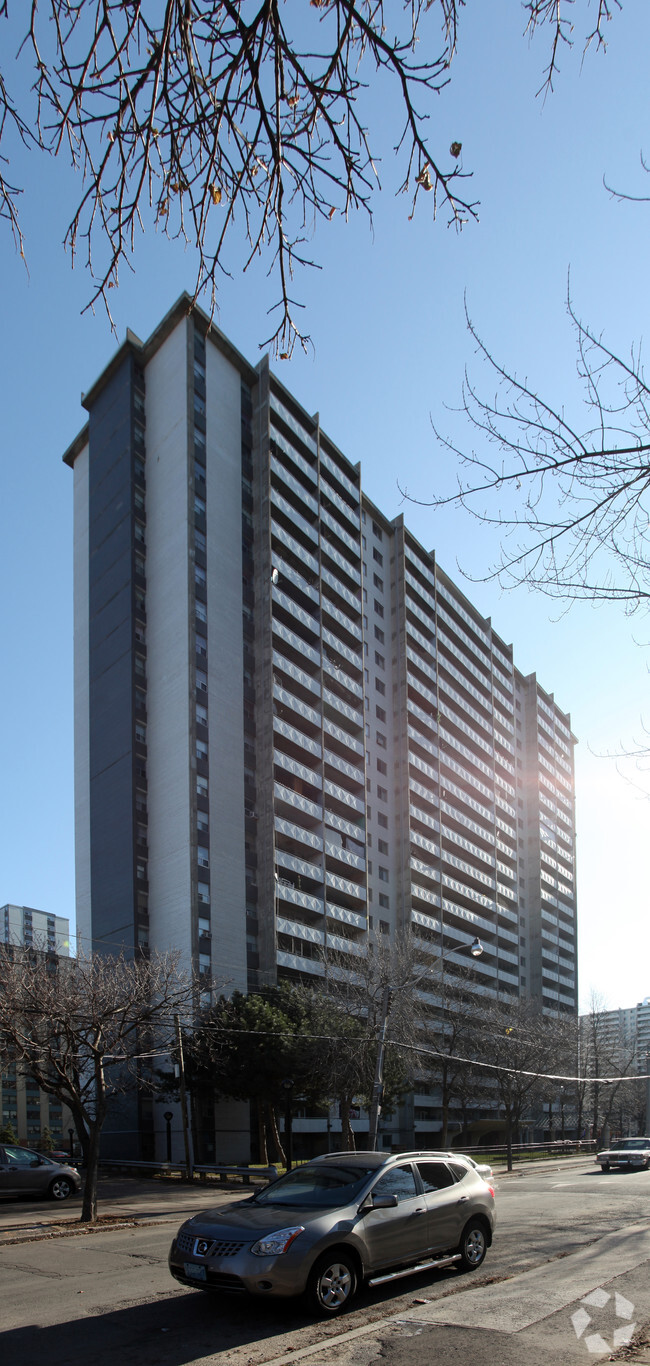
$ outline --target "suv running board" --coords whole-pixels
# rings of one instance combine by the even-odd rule
[[[369,1279],[368,1285],[372,1287],[394,1280],[425,1271],[447,1267],[461,1260],[461,1253],[456,1253],[437,1259],[431,1259],[402,1269]]]

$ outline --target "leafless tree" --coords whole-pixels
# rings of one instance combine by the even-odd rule
[[[456,492],[429,500],[437,508],[459,503],[481,522],[498,530],[502,553],[484,577],[510,587],[524,584],[559,600],[616,601],[630,614],[647,609],[650,596],[650,393],[639,350],[634,349],[627,360],[619,356],[579,318],[569,298],[568,312],[576,333],[578,373],[584,388],[584,410],[572,418],[562,402],[547,399],[526,379],[520,378],[495,358],[468,317],[468,326],[479,356],[496,382],[496,393],[491,397],[467,371],[463,388],[463,410],[482,445],[470,450],[433,428],[444,452],[452,452],[460,462]]]
[[[268,340],[283,357],[309,338],[298,327],[291,290],[294,267],[312,262],[308,239],[317,223],[361,207],[371,216],[377,173],[378,122],[366,93],[371,82],[381,82],[390,119],[388,134],[398,161],[397,189],[414,197],[430,191],[434,212],[439,202],[457,227],[476,214],[476,204],[463,197],[461,144],[454,141],[444,155],[432,152],[426,131],[433,97],[449,82],[462,0],[313,0],[301,6],[281,6],[278,0],[261,0],[257,6],[233,0],[29,0],[20,30],[22,59],[30,65],[36,109],[15,99],[0,76],[0,136],[5,136],[0,178],[0,216],[6,218],[22,251],[17,205],[20,188],[3,172],[18,140],[67,157],[82,175],[83,189],[64,239],[74,255],[82,249],[94,280],[90,308],[117,285],[119,266],[130,263],[135,240],[150,214],[166,234],[198,247],[197,293],[207,287],[214,299],[219,272],[227,269],[224,247],[236,224],[250,261],[264,255],[278,284],[277,321]],[[577,5],[571,0],[529,0],[522,7],[529,35],[540,27],[550,31],[551,53],[544,81],[551,88],[562,48],[573,41]],[[585,42],[601,44],[610,6],[601,0]],[[0,18],[8,19],[8,0],[0,0]]]
[[[178,969],[178,956],[173,954],[128,959],[123,956],[92,956],[67,959],[16,946],[0,946],[0,1045],[42,1089],[70,1108],[84,1159],[85,1179],[81,1220],[92,1222],[97,1218],[97,1178],[101,1133],[112,1095],[147,1085],[147,1074],[153,1074],[153,1057],[166,1055],[173,1046],[174,1013],[185,1015],[192,1006],[193,985]]]
[[[556,1039],[552,1021],[543,1014],[534,1000],[514,997],[485,1002],[483,1013],[483,1057],[494,1080],[495,1095],[505,1121],[507,1168],[512,1171],[512,1148],[526,1114],[536,1108],[541,1079],[545,1087],[557,1067]]]

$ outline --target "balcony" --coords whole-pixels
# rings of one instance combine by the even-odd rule
[[[352,535],[356,532],[358,537],[360,529],[360,514],[358,502],[355,510],[342,498],[328,481],[321,479],[321,502],[328,500],[348,523],[348,530]]]
[[[323,785],[322,779],[319,772],[302,764],[291,756],[274,748],[273,757],[273,763],[291,773],[296,777],[314,787],[321,789]]]
[[[323,931],[311,926],[282,917],[278,917],[277,922],[277,927],[278,933],[284,933],[303,940],[306,942],[313,943],[323,946],[325,942],[325,935]]]
[[[360,561],[354,564],[339,552],[333,544],[328,540],[321,537],[321,550],[325,554],[350,578],[359,585],[361,584],[361,572]],[[355,547],[358,555],[359,547]]]
[[[354,610],[360,613],[361,609],[361,601],[359,595],[355,594],[334,575],[330,571],[323,567],[321,571],[322,582],[326,584],[350,606]]]
[[[320,456],[321,468],[331,473],[346,490],[358,501],[359,499],[359,488],[341,469],[331,458],[321,445]]]
[[[359,797],[352,794],[348,789],[340,787],[331,780],[326,778],[323,785],[325,793],[338,800],[347,807],[351,807],[361,813],[365,816],[365,796]]]
[[[322,820],[322,807],[290,788],[284,786],[276,781],[274,785],[274,795],[275,799],[293,807],[297,810],[317,820]]]
[[[317,638],[320,634],[320,622],[317,614],[309,613],[303,608],[291,597],[277,587],[273,587],[272,592],[273,602],[284,609],[292,619],[299,621],[305,628]]]
[[[365,856],[360,856],[349,850],[342,845],[325,838],[325,852],[328,859],[332,858],[339,862],[347,865],[365,875],[366,864]]]
[[[326,873],[325,881],[327,887],[336,890],[365,903],[366,897],[365,881],[363,884],[358,884],[337,874],[332,872],[328,869]]]
[[[278,490],[272,487],[270,496],[272,505],[286,516],[290,524],[299,528],[303,535],[316,546],[318,542],[318,531],[303,517],[299,514],[294,506],[280,494]]]
[[[320,697],[320,688],[318,680],[274,649],[272,653],[272,660],[274,668],[286,675],[306,690]]]
[[[323,596],[321,603],[322,616],[326,614],[344,631],[349,635],[352,640],[357,642],[361,646],[362,633],[360,620],[354,621],[334,605],[328,597]]]
[[[346,546],[355,557],[359,557],[360,553],[360,540],[358,536],[354,537],[345,530],[338,519],[321,506],[320,513],[321,526],[326,527]],[[331,545],[329,539],[325,538],[325,545]],[[321,531],[321,540],[323,539]]]
[[[279,880],[277,884],[277,894],[278,902],[285,902],[322,917],[325,909],[322,897],[303,891],[287,881]]]
[[[340,715],[344,716],[349,720],[357,727],[360,732],[363,728],[363,713],[351,706],[329,689],[323,686],[323,701],[329,706],[336,710]]]
[[[323,723],[323,730],[329,736],[339,741],[341,745],[359,756],[363,758],[365,747],[361,742],[353,738],[348,731],[334,724],[331,720],[325,719]]]
[[[273,633],[287,644],[294,648],[299,655],[307,658],[316,665],[320,666],[321,658],[320,650],[310,645],[301,637],[296,634],[287,626],[276,618],[274,618],[272,624]]]
[[[321,727],[321,719],[319,711],[302,701],[275,680],[273,686],[273,699],[282,706],[293,710],[319,732]]]
[[[321,836],[306,828],[286,820],[276,815],[275,820],[275,830],[293,841],[306,845],[315,850],[322,853],[323,849],[323,840]]]
[[[298,421],[271,389],[270,396],[270,407],[272,411],[278,414],[289,430],[299,437],[305,447],[315,455],[317,454],[317,441]]]
[[[346,645],[329,629],[323,628],[322,635],[324,646],[329,645],[337,654],[341,655],[344,659],[361,673],[362,667],[362,654],[358,651],[352,649]],[[361,647],[361,640],[358,645]]]
[[[361,930],[367,930],[367,922],[366,917],[350,909],[333,903],[328,900],[326,908],[327,917],[349,925]]]
[[[361,683],[354,679],[344,671],[342,667],[328,657],[324,651],[323,656],[323,670],[328,673],[343,687],[353,695],[363,697],[363,688]]]
[[[357,824],[327,809],[325,810],[325,824],[326,826],[339,831],[359,844],[365,850],[365,830],[363,822]]]
[[[301,731],[278,716],[273,716],[273,726],[274,732],[302,749],[307,751],[317,759],[320,760],[322,752],[320,744],[315,740],[308,737]]]
[[[325,749],[323,755],[324,761],[334,769],[338,775],[345,775],[355,784],[361,786],[365,786],[365,773],[363,767],[356,767],[344,760],[338,755],[332,751]]]
[[[426,861],[419,859],[411,854],[409,861],[409,865],[412,871],[432,882],[440,882],[440,871]]]
[[[320,605],[320,596],[317,588],[291,565],[279,555],[275,554],[274,559],[274,567],[278,570],[282,584],[291,583],[306,597],[314,602],[318,612]],[[277,599],[277,594],[274,589],[273,597]]]
[[[322,867],[314,863],[300,858],[281,849],[276,849],[276,863],[278,867],[291,872],[298,878],[304,877],[311,880],[322,883],[324,875]],[[302,890],[299,886],[297,890]]]
[[[412,830],[410,836],[411,844],[423,849],[434,857],[440,857],[440,846],[432,841],[428,839],[417,831]]]
[[[418,669],[428,677],[435,683],[436,679],[436,670],[424,660],[420,654],[412,649],[407,642],[406,649],[406,658]],[[416,688],[421,686],[419,682],[410,678]],[[434,652],[426,652],[433,654]]]
[[[325,973],[325,966],[319,959],[305,958],[278,950],[277,955],[277,960],[278,966],[300,973],[308,973],[314,976],[324,977]]]
[[[284,527],[271,519],[271,530],[272,536],[282,548],[292,552],[300,562],[317,577],[319,571],[318,559],[310,554],[301,543],[295,540]]]
[[[291,491],[298,501],[316,517],[318,513],[318,502],[317,497],[309,493],[305,487],[286,467],[284,463],[272,455],[270,462],[271,472]]]
[[[326,943],[328,948],[340,953],[348,954],[359,957],[365,957],[366,953],[365,945],[349,938],[328,932],[326,939]]]
[[[315,467],[310,464],[284,436],[277,427],[271,424],[271,440],[293,463],[316,487],[317,481],[317,475]]]

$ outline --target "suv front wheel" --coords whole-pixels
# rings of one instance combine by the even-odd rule
[[[332,1317],[344,1311],[352,1299],[357,1290],[357,1271],[353,1260],[348,1253],[335,1251],[331,1253],[325,1253],[317,1261],[311,1271],[306,1290],[306,1298],[310,1311],[320,1317]]]

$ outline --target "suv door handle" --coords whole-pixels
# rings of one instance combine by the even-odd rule
[[[461,1197],[460,1197],[457,1202],[458,1203],[464,1203],[468,1201],[469,1197],[466,1195]]]
[[[417,1209],[413,1211],[413,1215],[416,1216],[422,1215],[426,1212],[425,1209],[421,1208],[417,1208]]]

